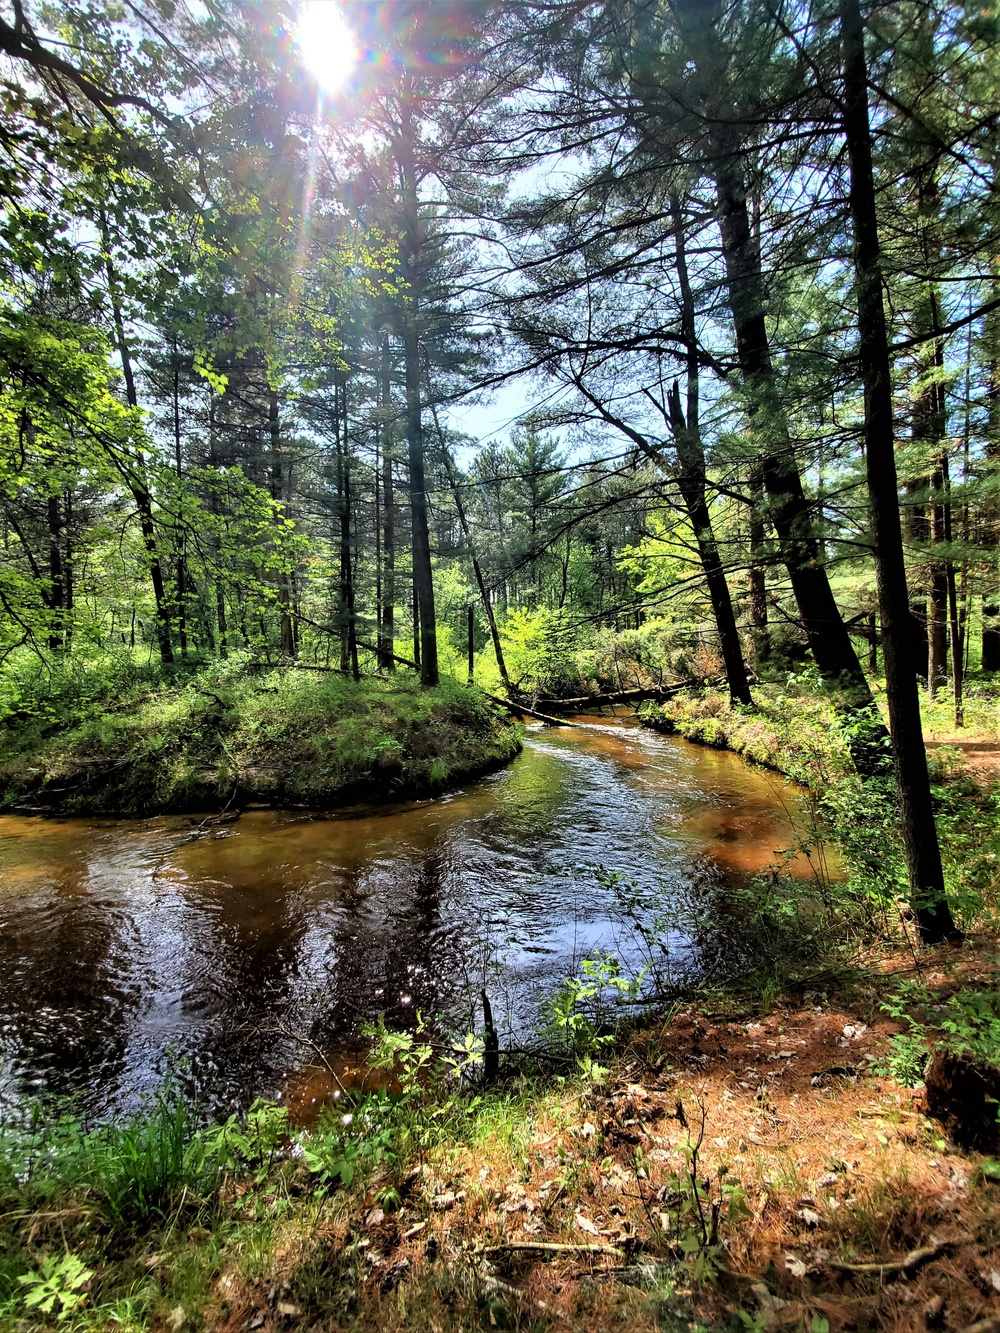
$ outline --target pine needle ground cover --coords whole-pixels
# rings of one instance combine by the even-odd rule
[[[6,1130],[0,1182],[0,1326],[7,1328],[352,1330],[603,1329],[976,1329],[997,1313],[1000,1260],[1000,1164],[991,1156],[956,1148],[927,1114],[919,1077],[894,1044],[908,1024],[908,987],[918,980],[925,1007],[995,985],[995,939],[954,954],[874,959],[862,985],[764,1009],[718,1000],[683,1006],[661,1021],[621,1035],[613,1053],[554,1072],[512,1075],[491,1088],[450,1082],[418,1043],[397,1042],[391,1093],[382,1078],[335,1098],[306,1126],[277,1106],[259,1105],[243,1120],[203,1127],[169,1085],[142,1116],[116,1128],[85,1130],[73,1119]]]

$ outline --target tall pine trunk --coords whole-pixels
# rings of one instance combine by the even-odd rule
[[[699,363],[694,299],[690,283],[684,239],[683,222],[679,201],[671,199],[671,212],[675,221],[675,264],[681,296],[682,330],[687,352],[686,379],[686,413],[682,405],[679,387],[675,381],[668,399],[668,415],[678,458],[678,484],[696,540],[717,627],[730,696],[733,703],[752,706],[753,702],[747,679],[747,672],[728,583],[716,539],[706,496],[706,465],[700,426],[700,396]]]
[[[415,118],[410,98],[404,99],[398,149],[404,220],[404,267],[408,288],[404,295],[403,321],[406,418],[412,545],[412,564],[415,613],[415,639],[419,637],[421,684],[435,687],[439,678],[434,590],[430,546],[422,419],[422,383],[419,326],[423,237],[419,208],[415,155]]]
[[[705,112],[709,126],[711,158],[708,167],[714,181],[729,305],[733,317],[737,356],[748,414],[758,444],[760,478],[768,500],[768,510],[813,658],[840,711],[865,717],[851,729],[852,756],[860,772],[871,775],[881,770],[886,732],[876,719],[870,687],[830,586],[816,535],[811,506],[804,492],[787,417],[773,363],[765,316],[766,304],[760,250],[751,225],[745,177],[745,147],[735,111],[727,105],[728,72],[716,26],[719,6],[699,0],[675,0],[675,9],[704,90]]]
[[[749,543],[749,600],[755,659],[759,663],[766,662],[770,656],[770,634],[768,624],[768,616],[765,569],[762,555],[765,537],[763,485],[758,468],[755,464],[751,470],[749,490],[750,496]]]
[[[354,572],[351,537],[352,522],[351,461],[348,433],[347,383],[345,376],[339,383],[339,394],[335,393],[339,528],[340,580],[340,597],[339,614],[341,645],[340,667],[343,672],[350,672],[355,680],[360,679],[355,611]]]
[[[185,550],[185,533],[182,523],[178,528],[176,539],[175,576],[178,634],[182,659],[187,656],[187,626]],[[173,344],[173,426],[176,476],[179,484],[182,478],[182,438],[180,416],[180,372],[177,343],[175,338]]]
[[[474,574],[486,614],[498,670],[507,694],[512,695],[512,688],[501,643],[498,627],[490,595],[472,538],[465,507],[454,471],[454,467],[435,409],[434,416],[447,477],[455,503],[460,525],[473,568]],[[471,644],[472,609],[470,605],[470,640]],[[470,664],[470,683],[473,669]]]
[[[909,660],[912,638],[895,462],[891,370],[883,297],[868,103],[864,31],[858,0],[840,0],[844,69],[844,128],[850,168],[850,209],[854,233],[854,256],[859,328],[859,355],[865,392],[865,450],[892,748],[898,790],[912,906],[922,939],[929,944],[958,935],[946,896],[922,732],[917,681]]]
[[[395,637],[395,550],[396,508],[394,494],[393,461],[395,432],[390,418],[391,392],[388,335],[383,332],[380,368],[381,389],[382,487],[383,536],[382,543],[382,607],[378,630],[378,658],[380,669],[392,673],[395,669],[394,641]]]
[[[270,490],[272,499],[279,505],[284,501],[284,473],[280,429],[279,398],[277,389],[268,389],[268,413],[270,444]],[[294,658],[296,651],[295,633],[291,610],[291,592],[289,575],[284,569],[278,573],[278,597],[280,620],[280,649],[283,657]],[[278,515],[275,522],[282,521]]]
[[[157,640],[161,661],[166,666],[174,662],[171,638],[169,610],[157,547],[152,499],[145,473],[144,462],[141,455],[134,466],[118,466],[133,498],[139,519],[141,533],[154,595]],[[138,401],[131,356],[125,331],[116,273],[111,253],[110,232],[102,212],[101,225],[105,256],[105,264],[112,315],[129,406],[137,409]]]
[[[222,547],[221,536],[215,535],[213,542],[216,563],[215,594],[215,604],[218,650],[221,660],[228,660],[229,651],[228,625],[222,574]],[[210,386],[209,393],[208,430],[209,434],[209,460],[213,469],[217,468],[215,394]],[[219,515],[219,504],[216,487],[212,486],[210,496],[211,512],[217,519]]]

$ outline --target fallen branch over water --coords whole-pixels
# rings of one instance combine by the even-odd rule
[[[522,704],[487,693],[486,697],[495,703],[504,707],[514,714],[530,716],[549,725],[558,727],[577,726],[577,723],[543,713]]]
[[[666,701],[682,691],[705,683],[692,678],[666,686],[644,687],[627,689],[595,695],[561,698],[545,698],[540,701],[550,708],[582,709],[589,707],[600,707],[622,703],[640,702],[645,700]]]

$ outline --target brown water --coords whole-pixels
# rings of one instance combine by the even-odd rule
[[[769,865],[810,826],[802,790],[733,756],[597,717],[585,728],[529,731],[524,751],[510,767],[440,800],[339,812],[249,811],[232,825],[202,834],[191,818],[163,817],[138,822],[0,817],[0,1096],[75,1093],[87,1108],[101,1114],[131,1105],[173,1065],[217,1108],[286,1090],[317,1055],[343,1053],[362,1020],[383,1011],[398,1023],[419,1011],[467,1022],[468,1000],[485,981],[504,1023],[521,1034],[537,1015],[538,997],[586,955],[603,946],[637,964],[648,950],[635,926],[662,917],[655,965],[678,979],[718,971],[738,942],[724,927],[726,888]],[[815,855],[794,861],[793,872],[809,878]]]

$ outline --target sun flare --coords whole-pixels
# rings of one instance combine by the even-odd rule
[[[357,63],[358,53],[355,40],[345,21],[340,4],[333,0],[303,0],[296,32],[296,40],[303,62],[326,92],[335,92],[340,89]]]

